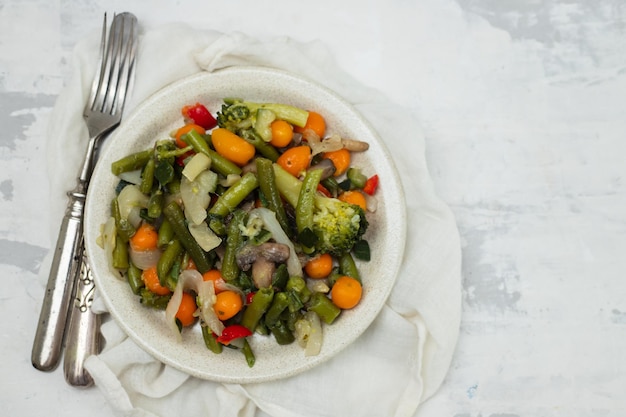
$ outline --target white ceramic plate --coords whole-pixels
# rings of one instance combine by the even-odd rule
[[[85,243],[98,290],[114,319],[137,344],[160,361],[199,378],[232,383],[252,383],[287,377],[311,368],[325,361],[355,341],[368,327],[382,308],[394,284],[404,251],[406,222],[404,197],[397,173],[386,149],[369,124],[345,101],[329,90],[298,76],[271,69],[255,67],[234,67],[210,73],[201,73],[167,86],[149,98],[130,114],[107,142],[90,183],[85,214]],[[333,325],[325,326],[323,346],[320,355],[307,358],[297,343],[286,346],[278,346],[272,337],[254,335],[249,341],[256,356],[256,365],[249,369],[241,352],[227,349],[217,356],[205,348],[199,325],[184,330],[182,342],[177,341],[165,325],[164,312],[142,307],[126,282],[115,277],[109,272],[104,252],[95,243],[100,231],[100,225],[106,221],[117,180],[110,172],[111,163],[133,152],[144,150],[182,124],[180,110],[184,104],[203,102],[213,114],[221,107],[223,97],[239,97],[254,101],[287,103],[322,113],[326,119],[329,133],[335,132],[344,137],[362,140],[370,144],[369,151],[354,156],[354,165],[363,167],[365,174],[378,173],[381,184],[377,195],[378,211],[369,214],[370,226],[366,235],[372,250],[372,261],[358,263],[364,286],[364,297],[356,308],[344,312]]]

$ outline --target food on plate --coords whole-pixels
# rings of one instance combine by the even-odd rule
[[[370,251],[365,235],[369,225],[368,217],[375,214],[378,176],[354,165],[352,155],[369,149],[367,143],[340,137],[326,121],[322,114],[285,104],[253,102],[239,99],[225,99],[215,116],[201,103],[188,104],[181,109],[182,121],[168,138],[155,138],[154,146],[112,162],[111,170],[119,179],[108,220],[103,224],[99,244],[106,252],[111,272],[128,280],[129,287],[145,307],[165,310],[166,325],[180,338],[185,327],[199,325],[207,348],[217,354],[226,346],[241,350],[249,367],[256,362],[249,337],[273,337],[279,346],[296,342],[303,347],[305,355],[318,355],[323,345],[323,326],[330,325],[346,310],[354,308],[361,302],[363,287],[356,260],[370,261]]]

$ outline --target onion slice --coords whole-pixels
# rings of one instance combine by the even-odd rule
[[[165,314],[168,327],[176,334],[178,339],[182,339],[180,332],[176,324],[176,320],[175,316],[181,304],[183,293],[185,291],[191,290],[196,292],[197,296],[196,300],[199,305],[198,309],[195,314],[207,325],[212,332],[219,336],[223,332],[224,326],[215,313],[213,307],[216,300],[215,290],[212,281],[204,281],[202,275],[196,270],[185,270],[179,276],[177,284],[175,289],[166,308]]]
[[[295,336],[300,346],[304,348],[305,356],[314,356],[318,355],[321,349],[323,336],[321,322],[318,315],[312,311],[308,311],[302,319],[298,320],[295,324]]]

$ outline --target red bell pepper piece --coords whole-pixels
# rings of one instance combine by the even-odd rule
[[[226,345],[230,344],[233,340],[245,337],[252,335],[252,332],[247,328],[241,325],[237,324],[233,324],[224,328],[221,335],[217,337],[217,341],[222,344]]]
[[[184,117],[193,120],[194,123],[201,126],[207,130],[211,129],[217,126],[217,121],[204,105],[200,103],[196,103],[195,105],[188,105],[183,107],[181,111]]]
[[[251,304],[255,294],[255,292],[250,292],[246,294],[246,305]]]
[[[377,188],[379,183],[379,179],[378,175],[374,175],[368,179],[365,184],[363,188],[364,192],[370,195],[374,194]]]

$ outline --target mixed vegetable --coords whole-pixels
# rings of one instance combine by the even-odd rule
[[[111,207],[111,216],[103,226],[100,243],[107,253],[112,271],[128,280],[131,289],[145,306],[164,310],[167,324],[179,338],[183,328],[199,322],[207,348],[218,354],[226,346],[242,350],[249,366],[254,366],[255,358],[247,339],[254,334],[272,335],[278,344],[300,343],[307,355],[317,355],[321,349],[323,324],[331,325],[344,310],[353,308],[361,301],[363,288],[355,259],[370,261],[369,245],[363,237],[368,227],[367,213],[375,211],[378,176],[368,174],[352,163],[353,153],[367,151],[369,144],[327,133],[325,119],[321,114],[284,104],[250,102],[238,99],[226,99],[215,117],[200,103],[183,107],[181,127],[171,134],[171,138],[157,140],[152,148],[127,156],[113,163],[110,170],[120,179]]]

